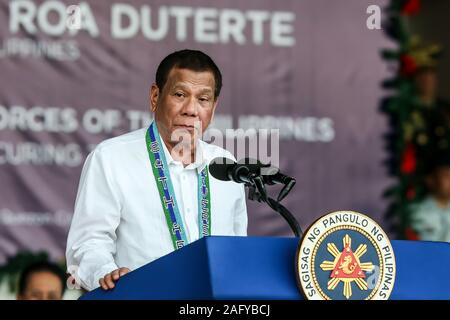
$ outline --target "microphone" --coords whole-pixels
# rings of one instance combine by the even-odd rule
[[[299,224],[295,218],[280,202],[290,191],[296,183],[295,179],[280,173],[279,169],[269,164],[265,165],[254,159],[248,158],[241,160],[237,163],[230,159],[225,157],[221,158],[219,157],[211,161],[209,165],[209,172],[215,178],[222,181],[233,181],[239,183],[245,183],[249,190],[249,199],[260,202],[264,200],[273,210],[277,212],[285,219],[296,236],[301,237],[303,233]],[[277,201],[267,196],[265,184],[271,185],[276,184],[283,184],[284,186],[278,196]]]
[[[292,177],[287,176],[281,173],[278,168],[274,167],[268,167],[270,168],[265,168],[267,171],[265,175],[263,175],[263,179],[265,183],[269,185],[280,184],[284,185],[277,198],[278,203],[279,202],[288,195],[288,194],[294,186],[296,182],[296,180]]]
[[[250,158],[246,158],[238,162],[234,162],[234,161],[228,158],[222,157],[224,158],[216,158],[212,160],[209,166],[209,170],[212,176],[219,180],[224,181],[233,181],[239,183],[251,183],[250,176],[253,175],[260,175],[260,169],[263,165],[258,161]]]
[[[261,177],[264,183],[270,185],[279,184],[283,184],[284,186],[279,195],[277,201],[281,201],[288,194],[297,181],[293,178],[285,175],[280,172],[278,168],[273,167],[269,164],[263,164],[258,160],[250,158],[246,158],[236,162],[228,158],[222,157],[224,158],[216,158],[212,160],[209,166],[209,171],[214,178],[223,181],[232,181],[240,183],[254,184],[254,177]]]

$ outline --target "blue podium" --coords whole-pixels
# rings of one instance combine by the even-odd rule
[[[242,300],[249,299],[260,300],[269,299],[280,300],[304,299],[296,285],[295,258],[299,238],[255,237],[206,237],[170,254],[160,258],[126,275],[119,280],[113,290],[105,291],[99,288],[84,295],[79,299],[86,300],[127,299],[151,300],[194,299],[233,299]],[[390,299],[450,299],[450,277],[446,276],[450,268],[450,244],[437,242],[407,241],[392,241],[397,266],[395,286]]]

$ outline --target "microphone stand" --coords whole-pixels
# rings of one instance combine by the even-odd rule
[[[303,232],[298,222],[295,217],[291,214],[289,210],[283,206],[280,202],[273,199],[267,196],[267,194],[263,178],[259,175],[253,173],[249,175],[249,182],[245,183],[249,190],[248,199],[254,201],[263,202],[267,203],[269,207],[280,214],[286,221],[289,225],[295,236],[300,238],[303,236]],[[286,192],[283,197],[287,195]],[[287,192],[291,191],[289,189]],[[280,196],[277,198],[280,199]]]

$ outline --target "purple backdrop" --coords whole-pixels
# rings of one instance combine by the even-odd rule
[[[217,112],[216,126],[220,128],[280,128],[280,166],[284,172],[297,178],[297,185],[285,202],[305,228],[326,212],[342,209],[356,210],[373,217],[384,226],[382,192],[389,182],[382,164],[384,157],[382,135],[386,130],[386,120],[377,110],[381,93],[380,82],[386,76],[387,70],[379,54],[380,49],[389,45],[381,30],[368,30],[366,8],[372,4],[384,5],[386,1],[352,0],[213,1],[200,0],[187,2],[171,1],[87,1],[80,4],[81,11],[70,12],[68,26],[64,5],[73,4],[69,1],[0,1],[0,262],[21,249],[48,250],[54,258],[62,258],[82,165],[89,150],[102,140],[146,125],[149,120],[148,93],[157,65],[164,56],[177,49],[196,48],[211,54],[223,72],[224,85]],[[290,235],[289,228],[282,219],[261,204],[249,204],[249,235]],[[83,17],[80,31],[73,23],[78,12]]]

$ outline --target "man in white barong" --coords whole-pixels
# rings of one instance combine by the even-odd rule
[[[88,156],[82,171],[75,206],[74,214],[68,237],[66,255],[67,263],[76,273],[75,277],[85,289],[92,290],[100,286],[105,290],[112,289],[119,278],[127,273],[205,236],[212,235],[245,236],[247,232],[247,215],[244,186],[230,181],[226,182],[215,179],[208,172],[208,163],[216,157],[234,158],[229,152],[217,146],[205,143],[200,138],[212,120],[217,105],[222,83],[220,70],[209,56],[202,52],[194,50],[181,50],[164,57],[157,70],[155,83],[151,87],[149,101],[155,119],[149,127],[101,142]]]

